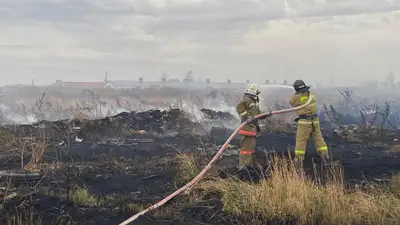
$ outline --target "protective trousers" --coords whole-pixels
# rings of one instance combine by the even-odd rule
[[[314,147],[315,147],[318,154],[325,158],[328,154],[328,149],[321,132],[320,127],[319,119],[318,118],[310,120],[306,119],[300,119],[297,124],[296,144],[295,151],[295,157],[298,159],[304,159],[307,142],[310,136],[312,137],[314,143]]]
[[[239,160],[239,166],[250,166],[254,164],[255,162],[255,157],[254,153],[255,153],[256,140],[256,136],[242,135],[240,135],[241,139],[240,151]]]

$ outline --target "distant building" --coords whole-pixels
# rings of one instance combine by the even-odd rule
[[[99,88],[104,88],[106,87],[106,83],[104,82],[65,82],[61,80],[56,80],[56,82],[51,85],[56,86],[60,86],[63,88],[80,88],[84,89]]]
[[[145,81],[141,82],[133,80],[109,80],[106,86],[112,88],[121,89],[142,88],[160,88],[164,87],[168,88],[187,89],[192,89],[190,90],[199,89],[213,88],[220,89],[241,89],[245,87],[245,83],[235,83],[231,82],[227,84],[228,83],[219,83],[203,82],[185,81],[181,81],[177,79],[170,79],[166,82],[160,81]]]

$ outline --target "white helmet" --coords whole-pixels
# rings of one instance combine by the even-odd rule
[[[250,84],[246,90],[245,92],[246,94],[250,94],[256,96],[260,94],[261,93],[260,88],[258,84]]]

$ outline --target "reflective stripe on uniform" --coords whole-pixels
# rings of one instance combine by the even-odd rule
[[[239,133],[240,135],[249,136],[256,136],[257,133],[255,132],[243,130],[240,130]]]
[[[311,125],[312,123],[312,121],[304,120],[300,120],[299,119],[298,124],[307,124]]]
[[[245,111],[239,115],[241,116],[241,117],[247,114],[249,112]]]
[[[327,151],[328,149],[328,147],[326,146],[322,147],[321,147],[316,150],[318,151]]]
[[[296,123],[301,124],[305,124],[309,125],[314,124],[319,124],[319,120],[315,120],[311,121],[312,120],[306,120],[302,119],[300,120]]]
[[[297,149],[295,151],[295,155],[305,155],[305,150],[301,150]]]
[[[252,102],[252,103],[249,104],[249,107],[255,106],[256,104]]]
[[[240,154],[243,155],[249,155],[254,154],[255,151],[253,150],[240,150]]]

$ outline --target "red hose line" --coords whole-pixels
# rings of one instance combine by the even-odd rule
[[[194,178],[188,183],[155,204],[140,212],[132,216],[126,220],[120,223],[119,225],[127,225],[135,220],[140,216],[161,206],[184,191],[192,187],[210,170],[213,165],[220,157],[229,144],[236,135],[247,123],[252,121],[245,121],[234,131],[224,144],[215,155],[202,171]],[[273,114],[279,114],[291,112],[303,108],[311,103],[312,99],[310,92],[308,100],[305,104],[292,108],[274,111],[270,112]],[[269,112],[263,113],[255,116],[254,119],[257,119],[266,115]]]

